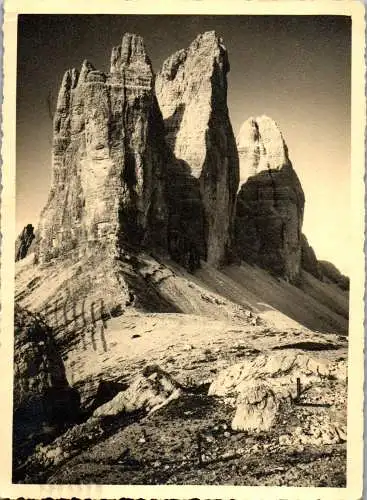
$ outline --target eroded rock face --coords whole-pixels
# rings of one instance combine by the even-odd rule
[[[34,250],[34,245],[35,237],[34,228],[32,224],[27,224],[17,238],[15,245],[15,261],[18,261],[24,258]]]
[[[225,260],[230,243],[235,197],[238,185],[238,156],[227,107],[227,74],[229,70],[228,55],[222,39],[213,32],[207,32],[197,37],[188,48],[178,51],[165,61],[156,81],[156,93],[165,123],[166,139],[176,160],[171,167],[172,189],[170,203],[170,236],[174,241],[174,247],[180,247],[180,241],[176,242],[175,238],[185,242],[188,247],[215,266]]]
[[[166,246],[166,232],[167,216],[164,198],[165,180],[165,148],[162,118],[155,98],[153,72],[141,37],[125,33],[121,46],[113,48],[111,59],[111,72],[107,75],[95,69],[88,61],[84,61],[80,73],[74,69],[66,71],[61,84],[54,121],[52,168],[52,186],[47,204],[41,215],[37,256],[41,264],[74,249],[81,255],[97,243],[108,244],[111,252],[118,255],[123,242]]]
[[[19,447],[18,452],[21,452],[20,443],[36,441],[38,436],[44,432],[46,427],[51,425],[62,426],[77,419],[79,410],[79,396],[76,390],[70,387],[66,377],[63,361],[56,348],[51,331],[37,316],[16,305],[15,310],[14,376],[13,400],[14,404],[14,438]]]
[[[235,226],[235,243],[238,256],[249,263],[254,263],[292,281],[296,281],[301,267],[301,240],[304,205],[304,194],[300,182],[288,156],[288,150],[277,124],[270,118],[264,116],[256,119],[251,118],[242,125],[237,139],[240,161],[240,176],[242,183],[237,199]]]
[[[235,430],[243,430],[259,432],[262,431],[268,431],[275,425],[279,409],[279,401],[273,391],[265,384],[256,384],[245,393],[241,393],[237,399],[236,412],[232,422],[232,428]]]

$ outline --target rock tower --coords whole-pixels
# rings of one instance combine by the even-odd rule
[[[188,239],[195,242],[201,255],[211,264],[216,266],[225,260],[230,244],[236,192],[238,187],[238,155],[227,106],[227,74],[230,68],[227,51],[222,40],[213,30],[200,35],[192,42],[188,49],[178,51],[165,61],[156,81],[156,93],[163,116],[166,130],[166,140],[177,162],[171,171],[176,184],[175,205],[171,203],[171,229],[179,233],[185,233]]]
[[[235,229],[235,239],[238,255],[244,260],[261,266],[291,281],[296,281],[300,273],[301,265],[302,230],[304,206],[305,199],[301,184],[289,158],[287,146],[276,123],[270,117],[262,116],[256,119],[250,118],[243,124],[237,138],[240,161],[240,177],[242,182],[237,198]]]

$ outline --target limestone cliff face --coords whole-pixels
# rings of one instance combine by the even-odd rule
[[[165,123],[166,139],[176,161],[171,168],[172,184],[176,184],[176,191],[170,202],[170,224],[171,234],[178,234],[178,238],[188,241],[188,246],[195,244],[199,254],[211,264],[217,265],[224,260],[230,243],[236,192],[238,185],[238,155],[227,107],[227,74],[229,70],[228,54],[222,40],[213,31],[197,36],[188,49],[178,51],[165,61],[156,81],[156,93]]]
[[[93,67],[88,61],[84,61],[80,73],[74,69],[66,71],[62,81],[55,114],[52,159],[52,186],[47,204],[41,215],[37,256],[40,262],[46,262],[73,249],[82,254],[97,243],[108,245],[112,253],[118,254],[123,242],[166,246],[166,233],[167,213],[164,199],[165,179],[165,149],[162,118],[154,95],[154,76],[141,37],[125,33],[121,45],[112,50],[110,74],[106,75]]]
[[[34,250],[35,243],[35,237],[34,228],[32,224],[27,224],[17,238],[15,245],[15,262],[24,258]]]
[[[237,139],[240,161],[240,177],[243,182],[238,193],[235,226],[235,241],[238,254],[244,260],[261,266],[291,281],[296,281],[301,267],[301,233],[303,220],[304,200],[304,194],[300,182],[288,156],[288,150],[282,135],[276,123],[270,118],[264,116],[256,119],[251,118],[242,125]]]

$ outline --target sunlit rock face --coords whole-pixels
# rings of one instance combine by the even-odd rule
[[[118,255],[122,242],[166,246],[167,211],[164,200],[165,178],[165,153],[163,121],[155,98],[153,72],[141,37],[125,33],[121,45],[112,50],[110,74],[105,74],[95,69],[89,61],[84,61],[80,73],[74,69],[66,71],[60,88],[54,120],[52,160],[52,183],[48,202],[41,216],[37,249],[37,258],[41,263],[74,250],[82,255],[97,243],[109,246],[111,253]]]
[[[171,169],[172,188],[170,205],[171,221],[171,232],[186,242],[189,247],[195,247],[197,253],[211,264],[216,266],[225,260],[230,244],[236,192],[238,185],[238,156],[227,107],[227,74],[229,70],[228,54],[221,38],[212,31],[198,36],[187,49],[180,50],[165,61],[156,81],[156,93],[165,123],[166,140],[176,160]]]
[[[301,184],[289,158],[287,146],[277,125],[271,118],[263,116],[255,119],[251,118],[243,124],[237,138],[237,145],[239,153],[241,186],[237,198],[235,229],[235,242],[238,255],[244,260],[261,266],[291,281],[297,281],[301,267],[301,240],[304,205],[304,195]]]
[[[290,164],[288,153],[288,149],[281,132],[275,121],[266,116],[262,116],[255,119],[251,117],[243,123],[236,139],[240,163],[240,180],[239,189],[248,178],[264,170],[278,170],[284,166]]]

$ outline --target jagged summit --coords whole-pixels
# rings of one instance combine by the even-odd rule
[[[137,276],[138,265],[130,257],[131,248],[136,256],[145,251],[171,257],[188,270],[195,271],[206,261],[212,268],[227,264],[231,257],[257,265],[296,283],[304,266],[313,271],[317,262],[302,235],[304,196],[302,187],[289,159],[287,146],[278,125],[269,116],[251,117],[243,123],[237,138],[243,181],[237,194],[239,171],[238,153],[226,103],[227,91],[228,55],[222,39],[213,30],[197,36],[187,49],[180,50],[166,60],[154,83],[154,76],[143,40],[140,36],[128,33],[123,36],[121,45],[112,50],[110,75],[99,71],[85,59],[79,72],[75,69],[67,70],[62,80],[55,113],[52,159],[52,183],[48,201],[42,213],[34,247],[37,263],[49,265],[58,260],[57,268],[66,267],[72,297],[83,287],[83,299],[94,301],[107,297],[111,307],[123,309],[137,289],[142,290],[142,278]],[[166,311],[171,306],[157,297],[155,287],[149,297]],[[82,279],[78,275],[78,264],[85,269]],[[139,302],[147,308],[147,299]]]
[[[125,33],[122,39],[121,45],[112,48],[110,70],[111,74],[118,73],[120,72],[129,65],[147,66],[151,71],[151,63],[147,54],[143,38],[137,34]]]

